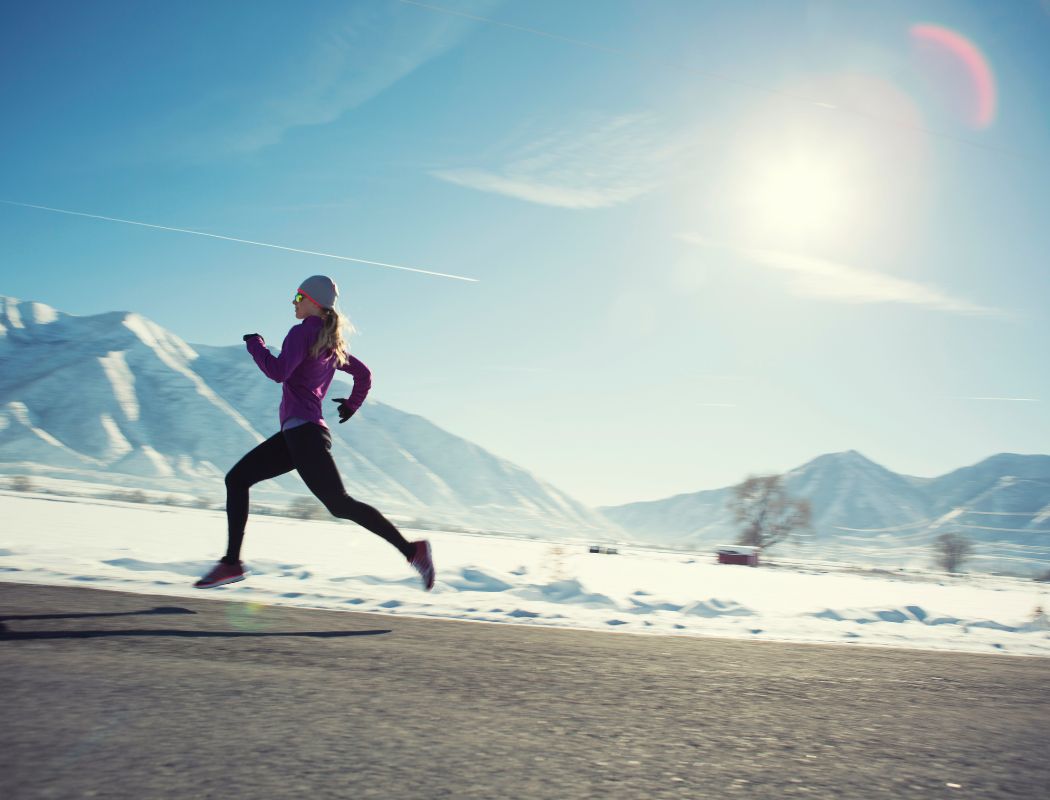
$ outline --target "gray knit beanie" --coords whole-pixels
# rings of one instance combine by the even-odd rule
[[[331,278],[321,275],[314,275],[300,283],[300,290],[318,303],[321,307],[329,309],[334,308],[338,295],[337,286]]]

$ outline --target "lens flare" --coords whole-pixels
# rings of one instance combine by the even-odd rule
[[[228,603],[226,610],[227,621],[235,628],[240,631],[247,631],[251,632],[264,630],[270,627],[270,620],[266,618],[265,613],[267,605],[257,602],[247,602],[245,603]]]
[[[941,100],[951,112],[975,129],[987,128],[993,121],[996,113],[997,95],[994,77],[988,62],[979,48],[971,41],[955,31],[934,24],[915,24],[909,30],[915,59],[924,77]]]

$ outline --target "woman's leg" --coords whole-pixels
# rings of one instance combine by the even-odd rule
[[[310,423],[287,430],[284,434],[295,467],[310,490],[334,516],[352,521],[378,535],[396,547],[410,561],[415,553],[415,547],[405,539],[395,526],[391,523],[376,509],[349,496],[346,492],[331,453],[331,435],[327,428]]]
[[[226,475],[228,531],[228,549],[223,561],[229,563],[238,562],[249,511],[249,488],[256,483],[290,472],[294,467],[291,456],[282,433],[278,432],[245,455]]]

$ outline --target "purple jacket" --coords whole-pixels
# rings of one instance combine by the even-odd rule
[[[361,406],[371,387],[371,374],[367,367],[352,355],[348,355],[348,363],[338,368],[333,353],[317,358],[310,357],[309,352],[323,325],[321,318],[311,316],[291,328],[284,341],[279,356],[275,357],[268,351],[261,335],[248,339],[245,345],[264,374],[275,382],[282,383],[282,399],[279,412],[281,427],[290,417],[327,426],[323,418],[322,403],[337,368],[353,376],[353,390],[346,404],[354,411]]]

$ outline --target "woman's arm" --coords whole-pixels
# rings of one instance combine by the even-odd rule
[[[263,338],[257,335],[246,340],[246,347],[263,373],[272,380],[279,383],[283,383],[306,357],[307,349],[307,340],[304,325],[293,326],[285,338],[279,356],[275,358],[267,349]]]
[[[348,373],[353,377],[353,391],[345,403],[350,408],[352,413],[357,411],[363,403],[371,387],[371,372],[365,364],[352,355],[348,355],[348,360],[346,364],[337,368]]]

